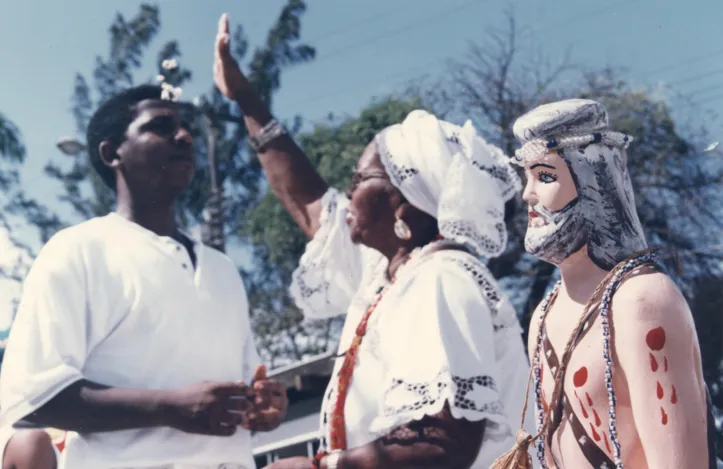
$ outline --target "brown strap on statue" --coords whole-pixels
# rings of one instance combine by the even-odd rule
[[[570,402],[570,397],[564,392],[561,401],[560,408],[555,413],[556,418],[552,419],[547,434],[548,441],[552,441],[552,437],[563,420],[567,420],[580,449],[590,465],[594,468],[607,467],[611,468],[615,466],[613,462],[608,456],[595,442],[602,442],[603,438],[592,425],[592,420],[590,423],[593,434],[589,435],[583,423],[574,411]],[[546,333],[545,327],[543,341],[543,353],[551,370],[559,366],[558,358]],[[610,445],[606,433],[604,442],[609,453],[611,450]],[[592,327],[591,323],[583,332],[587,332]],[[586,414],[585,418],[592,417]]]
[[[597,287],[587,304],[573,333],[568,340],[562,355],[558,372],[554,375],[554,386],[549,408],[558,409],[563,392],[563,377],[570,360],[572,351],[585,325],[591,310],[607,285],[622,267],[629,261],[642,255],[661,250],[659,249],[650,249],[636,254],[618,263],[605,277]],[[528,380],[520,427],[516,439],[516,444],[514,448],[497,459],[489,469],[532,469],[532,462],[528,452],[529,445],[538,438],[546,434],[550,421],[550,411],[543,416],[543,423],[538,433],[534,437],[524,430],[524,420],[527,409],[529,393],[535,363],[532,363]],[[554,297],[550,299],[550,307],[556,298]],[[543,316],[540,321],[544,324],[545,317]],[[539,329],[538,334],[543,333]]]

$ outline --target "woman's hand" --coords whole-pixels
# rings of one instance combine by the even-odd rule
[[[228,14],[224,13],[220,17],[218,25],[218,30],[215,42],[214,67],[213,65],[215,83],[219,90],[228,98],[233,100],[237,100],[241,92],[249,89],[249,83],[247,79],[241,71],[238,63],[232,55],[230,51],[230,40]]]
[[[309,458],[303,457],[294,457],[292,458],[282,459],[271,464],[272,465],[265,466],[265,469],[313,469],[313,460]]]

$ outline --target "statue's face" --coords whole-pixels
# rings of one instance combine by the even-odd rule
[[[585,231],[586,224],[583,215],[577,188],[567,163],[557,152],[549,152],[545,156],[525,164],[526,184],[522,197],[529,206],[528,225],[525,240],[526,251],[547,262],[557,265],[584,246],[587,235]]]

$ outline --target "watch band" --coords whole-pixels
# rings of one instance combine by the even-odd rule
[[[272,119],[261,129],[252,135],[248,137],[248,142],[252,149],[256,151],[260,151],[272,141],[281,136],[286,134],[285,129],[280,125],[276,119]]]

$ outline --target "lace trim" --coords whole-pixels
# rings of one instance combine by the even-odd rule
[[[495,223],[492,227],[492,231],[497,235],[493,237],[488,235],[488,233],[479,231],[475,223],[470,220],[459,219],[447,220],[439,222],[439,230],[445,238],[453,240],[461,244],[470,246],[481,255],[486,257],[503,251],[507,241],[507,235],[506,226],[504,222]],[[490,219],[496,219],[505,218],[495,210],[490,210]]]
[[[493,276],[487,267],[478,260],[468,256],[463,257],[455,253],[444,253],[449,255],[444,260],[448,262],[453,262],[471,275],[479,287],[482,289],[493,323],[494,332],[511,327],[518,326],[517,318],[512,309],[512,314],[501,314],[501,308],[506,304],[506,300]]]
[[[306,301],[315,294],[322,294],[327,297],[329,286],[328,280],[322,278],[317,285],[310,285],[307,281],[309,271],[318,269],[323,270],[326,263],[323,259],[321,261],[313,260],[313,256],[323,249],[329,236],[332,227],[329,221],[330,216],[335,213],[337,209],[339,192],[334,189],[329,189],[322,198],[322,210],[320,216],[320,228],[313,238],[309,241],[299,263],[299,267],[292,273],[292,280],[290,288],[290,295],[296,304],[303,309],[310,307]]]
[[[500,426],[508,427],[503,405],[498,398],[498,389],[494,378],[488,375],[480,375],[465,377],[452,374],[448,368],[444,368],[429,382],[412,382],[395,378],[384,393],[382,414],[373,421],[370,430],[374,435],[384,435],[403,424],[413,420],[420,420],[427,416],[437,414],[443,410],[444,405],[448,403],[453,418],[474,421],[488,419]],[[496,399],[483,402],[479,398],[475,399],[473,394],[478,391],[494,393]],[[409,402],[399,406],[388,402],[405,400]],[[394,397],[394,394],[402,394],[403,398]]]
[[[394,155],[389,151],[384,139],[385,138],[378,137],[376,139],[377,149],[386,172],[389,176],[394,186],[399,187],[406,180],[420,173],[417,168],[400,165],[394,162]]]

